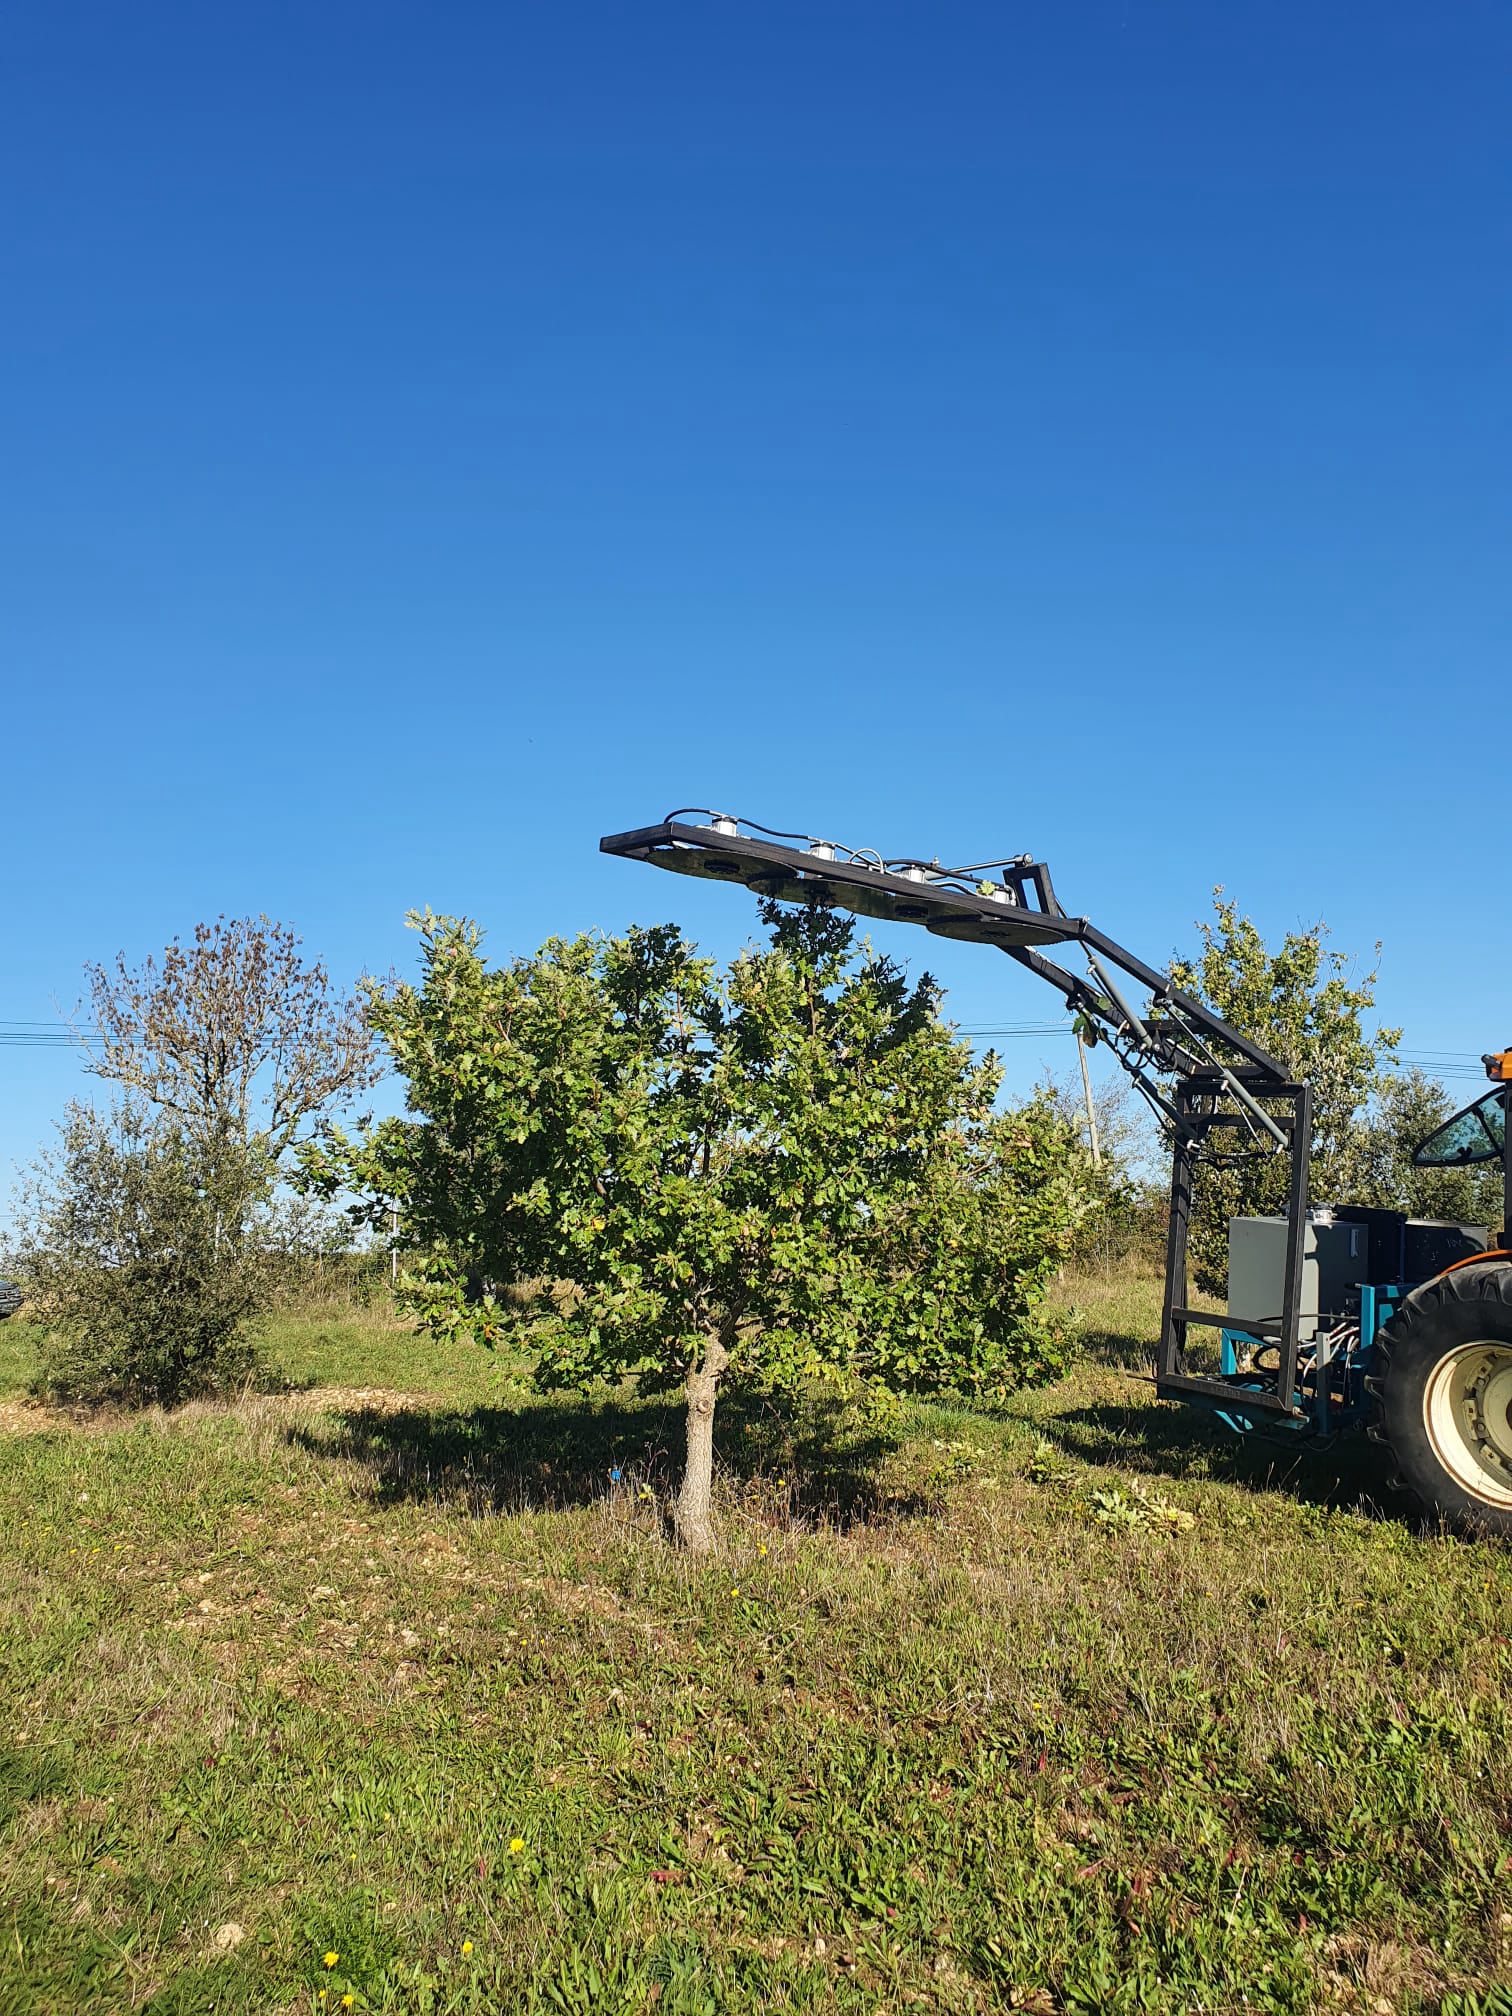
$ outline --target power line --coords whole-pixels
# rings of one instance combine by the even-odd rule
[[[13,1020],[0,1022],[0,1044],[23,1047],[63,1048],[78,1047],[81,1042],[98,1036],[98,1030],[50,1021]]]
[[[98,1030],[33,1020],[0,1021],[0,1047],[61,1050],[76,1049],[99,1035]],[[1480,1053],[1445,1050],[1399,1052],[1399,1062],[1421,1068],[1430,1075],[1443,1079],[1478,1080],[1484,1076]],[[1028,1040],[1051,1036],[1064,1037],[1074,1035],[1074,1029],[1067,1023],[1021,1022],[990,1025],[962,1025],[957,1031],[963,1037],[1009,1040]]]
[[[1068,1024],[1022,1024],[985,1027],[961,1026],[956,1033],[969,1037],[1032,1037],[1044,1035],[1070,1035],[1075,1032]]]

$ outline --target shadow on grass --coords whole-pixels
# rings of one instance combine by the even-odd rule
[[[1102,1367],[1141,1373],[1153,1373],[1157,1354],[1155,1346],[1111,1329],[1088,1327],[1078,1333],[1076,1339],[1076,1356],[1083,1361]]]
[[[1082,1462],[1182,1479],[1199,1478],[1257,1492],[1277,1492],[1312,1505],[1352,1509],[1389,1523],[1408,1524],[1406,1499],[1395,1505],[1387,1503],[1386,1466],[1381,1452],[1355,1432],[1321,1444],[1278,1430],[1239,1435],[1204,1407],[1156,1401],[1152,1390],[1148,1400],[1088,1405],[1053,1416],[1044,1426],[1053,1439]]]
[[[645,1485],[659,1498],[677,1481],[682,1461],[684,1411],[680,1401],[613,1399],[595,1402],[545,1400],[516,1407],[353,1408],[290,1428],[288,1440],[313,1454],[361,1463],[370,1470],[375,1501],[386,1504],[444,1499],[463,1502],[476,1512],[562,1510],[602,1500],[612,1489],[635,1494]],[[789,1414],[754,1399],[721,1402],[716,1421],[716,1467],[729,1486],[780,1501],[790,1513],[845,1525],[869,1519],[884,1509],[891,1515],[925,1510],[924,1499],[888,1492],[881,1472],[903,1437],[862,1421],[841,1403],[816,1397]]]
[[[1410,1498],[1388,1489],[1389,1460],[1357,1430],[1321,1442],[1276,1427],[1238,1434],[1206,1407],[1157,1400],[1151,1383],[1138,1398],[1068,1409],[1046,1420],[1045,1430],[1072,1455],[1087,1463],[1171,1477],[1207,1479],[1257,1493],[1275,1492],[1318,1507],[1350,1509],[1385,1523],[1411,1527],[1419,1523]],[[1077,1352],[1084,1361],[1153,1381],[1158,1351],[1154,1342],[1109,1324],[1087,1324],[1077,1337]],[[1216,1348],[1205,1359],[1199,1345],[1191,1369],[1217,1372]]]

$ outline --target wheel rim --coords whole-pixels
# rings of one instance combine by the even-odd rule
[[[1497,1509],[1512,1509],[1512,1344],[1489,1340],[1465,1344],[1447,1354],[1434,1368],[1424,1392],[1424,1419],[1428,1438],[1439,1463],[1468,1494]]]

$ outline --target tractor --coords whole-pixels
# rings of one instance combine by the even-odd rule
[[[1310,1200],[1311,1093],[1279,1060],[1087,920],[1062,909],[1047,866],[1027,855],[952,867],[767,828],[707,809],[682,808],[655,825],[602,838],[601,851],[780,901],[829,907],[997,948],[1058,991],[1083,1037],[1102,1041],[1155,1114],[1171,1150],[1172,1169],[1162,1319],[1153,1380],[1160,1397],[1209,1409],[1233,1432],[1321,1437],[1361,1430],[1390,1450],[1396,1476],[1432,1518],[1463,1533],[1512,1535],[1512,1167],[1507,1117],[1512,1098],[1512,1050],[1484,1059],[1493,1087],[1416,1147],[1419,1167],[1503,1166],[1503,1229],[1426,1220],[1372,1207]],[[1230,1220],[1227,1311],[1194,1308],[1188,1285],[1188,1240],[1194,1197],[1208,1172],[1254,1162],[1281,1157],[1286,1197],[1282,1213]],[[1086,965],[1085,976],[1060,962],[1068,955]]]

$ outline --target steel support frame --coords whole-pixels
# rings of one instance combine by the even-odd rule
[[[1156,1370],[1157,1391],[1165,1397],[1204,1400],[1231,1406],[1241,1395],[1245,1409],[1297,1419],[1302,1411],[1296,1404],[1303,1274],[1307,1221],[1312,1099],[1309,1086],[1296,1082],[1262,1083],[1251,1080],[1249,1090],[1269,1103],[1282,1102],[1289,1110],[1284,1123],[1289,1137],[1289,1178],[1286,1214],[1287,1236],[1278,1336],[1279,1363],[1274,1393],[1225,1377],[1189,1372],[1186,1360],[1189,1327],[1234,1328],[1259,1336],[1277,1321],[1271,1312],[1224,1314],[1194,1310],[1189,1306],[1188,1247],[1194,1185],[1204,1163],[1203,1148],[1215,1126],[1232,1126],[1235,1116],[1213,1112],[1213,1102],[1227,1091],[1216,1074],[1196,1073],[1178,1080],[1173,1097],[1179,1123],[1174,1138],[1162,1327]]]

